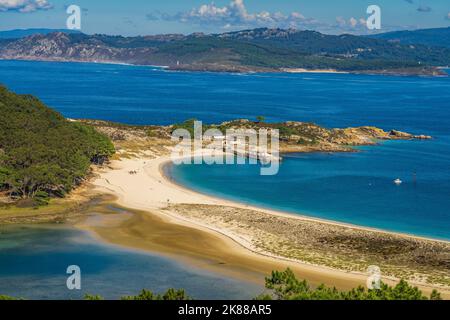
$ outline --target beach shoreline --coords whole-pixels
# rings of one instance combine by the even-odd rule
[[[366,283],[367,275],[363,272],[341,270],[323,265],[314,264],[271,253],[255,246],[249,234],[241,234],[221,225],[215,225],[204,216],[204,220],[194,219],[176,211],[177,206],[205,206],[227,208],[256,212],[272,216],[276,219],[287,219],[334,227],[359,230],[366,232],[383,234],[412,239],[416,241],[431,241],[449,244],[445,241],[429,239],[356,226],[250,206],[200,193],[181,186],[165,175],[164,168],[171,160],[169,156],[158,156],[156,158],[140,157],[129,159],[114,160],[109,169],[100,170],[97,177],[93,182],[96,192],[111,194],[117,199],[116,203],[122,207],[140,211],[133,218],[114,222],[107,222],[108,226],[92,226],[87,221],[76,225],[80,228],[92,232],[105,241],[126,247],[161,253],[192,264],[236,277],[250,278],[259,283],[273,270],[293,269],[298,275],[314,284],[325,284],[343,289],[350,289]],[[162,239],[146,239],[149,225],[154,224],[156,218],[162,229],[152,229],[151,232],[156,233],[175,228],[182,228],[189,239],[197,237],[207,239],[204,243],[209,242],[203,252],[194,246],[187,248],[173,239],[169,241]],[[450,292],[446,287],[417,283],[426,293],[438,287],[446,297]],[[386,275],[383,280],[392,284],[399,279]],[[204,244],[197,242],[201,249]],[[131,170],[137,173],[131,175]]]
[[[193,192],[215,200],[231,206],[256,210],[276,216],[320,223],[360,230],[373,232],[387,234],[421,240],[439,242],[448,244],[450,241],[436,238],[417,235],[404,232],[391,231],[378,228],[349,223],[342,222],[329,219],[314,217],[302,214],[268,208],[263,206],[252,205],[246,204],[237,200],[231,200],[218,197],[204,193],[200,191],[191,189],[179,183],[174,179],[166,174],[165,169],[172,164],[172,160],[166,160],[159,165],[161,176],[166,179],[167,183],[171,183],[174,187],[179,188],[187,192]]]
[[[347,75],[354,74],[390,77],[397,76],[406,77],[410,76],[417,77],[449,77],[448,72],[442,71],[446,68],[436,68],[437,72],[413,72],[394,70],[390,71],[386,70],[378,70],[380,71],[369,70],[349,71],[330,69],[315,69],[293,68],[260,68],[256,67],[248,68],[241,68],[230,70],[226,68],[185,68],[173,66],[137,64],[110,60],[88,60],[57,58],[40,58],[24,56],[22,57],[7,57],[0,57],[0,61],[12,61],[35,62],[66,63],[94,64],[105,65],[129,66],[161,69],[162,71],[171,72],[179,72],[231,74],[245,75],[248,74],[338,74]]]
[[[341,71],[334,69],[315,69],[295,68],[284,68],[280,71],[287,73],[301,73],[299,74],[305,73],[332,74],[348,74],[351,72],[345,71]]]

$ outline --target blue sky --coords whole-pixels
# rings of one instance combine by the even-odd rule
[[[450,0],[275,0],[208,0],[166,0],[162,1],[134,0],[103,0],[0,0],[0,31],[21,28],[65,28],[67,15],[65,11],[67,6],[73,4],[78,5],[83,9],[82,22],[82,31],[89,34],[96,33],[131,35],[158,34],[162,33],[223,32],[258,27],[294,27],[298,29],[311,29],[329,33],[368,33],[364,21],[367,17],[366,10],[368,5],[375,4],[380,6],[382,14],[382,31],[450,26]]]

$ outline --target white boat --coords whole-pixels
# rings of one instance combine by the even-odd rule
[[[397,185],[400,185],[404,182],[400,179],[396,179],[395,181],[394,179],[394,183]]]

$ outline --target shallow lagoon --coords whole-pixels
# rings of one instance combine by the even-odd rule
[[[161,256],[123,249],[99,243],[85,232],[69,228],[50,226],[16,227],[0,227],[0,294],[31,299],[81,299],[86,294],[98,294],[110,299],[117,299],[125,295],[135,295],[145,288],[161,294],[169,288],[184,288],[191,297],[199,299],[250,299],[262,292],[263,288],[249,283],[191,267]],[[81,268],[82,278],[82,291],[69,291],[66,286],[67,275],[65,273],[68,265],[77,265]]]

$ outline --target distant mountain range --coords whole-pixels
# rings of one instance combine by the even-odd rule
[[[14,29],[16,30],[0,31],[0,39],[16,39],[25,37],[37,34],[41,34],[44,35],[56,32],[75,33],[79,33],[81,32],[75,30],[61,29]]]
[[[428,45],[405,43],[397,41],[376,38],[350,35],[326,35],[319,32],[261,28],[236,32],[208,35],[200,33],[185,35],[176,34],[130,37],[61,32],[36,32],[22,38],[0,37],[0,59],[13,59],[59,61],[105,62],[125,63],[145,65],[163,65],[175,70],[219,71],[236,72],[265,71],[294,71],[300,69],[331,70],[366,73],[423,74],[441,74],[440,70],[435,67],[450,65],[450,48],[438,47]]]
[[[380,34],[374,35],[370,37],[378,39],[388,40],[392,42],[397,42],[403,44],[420,44],[430,46],[438,46],[450,48],[450,27],[442,28],[426,29],[410,31],[399,31]]]

